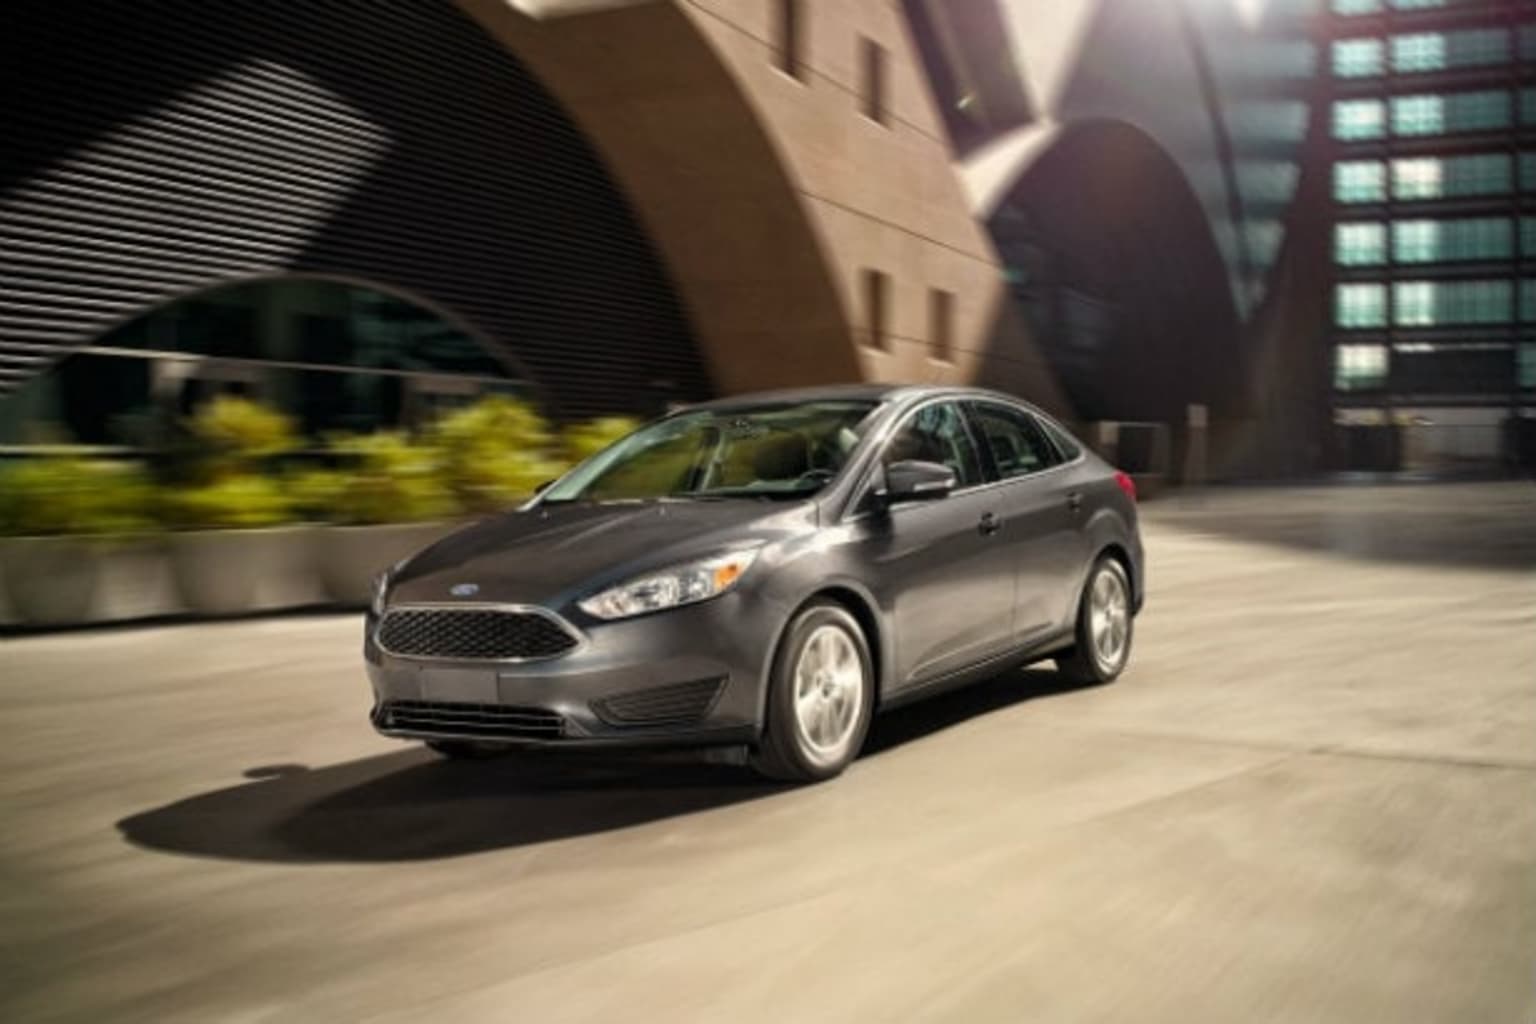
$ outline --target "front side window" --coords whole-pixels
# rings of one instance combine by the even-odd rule
[[[887,443],[882,459],[884,465],[907,460],[927,461],[945,465],[955,473],[957,486],[966,487],[982,482],[983,476],[978,452],[959,406],[953,402],[937,402],[918,409],[906,418]]]
[[[1060,458],[1036,420],[1024,411],[1007,406],[989,403],[981,403],[972,407],[978,430],[990,452],[999,477],[1007,479],[1028,475],[1056,464]]]
[[[722,498],[797,499],[815,493],[842,470],[866,431],[875,403],[866,401],[825,401],[730,409],[703,409],[680,413],[643,428],[572,472],[545,492],[545,502],[637,500],[659,498],[700,499]]]

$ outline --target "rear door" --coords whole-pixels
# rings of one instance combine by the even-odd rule
[[[1016,576],[1013,634],[1020,644],[1049,635],[1072,621],[1087,554],[1087,539],[1082,527],[1086,517],[1076,473],[1033,415],[1026,409],[999,401],[979,400],[968,403],[968,412],[996,479],[998,513],[1003,522],[999,534],[1006,542],[1006,555]]]

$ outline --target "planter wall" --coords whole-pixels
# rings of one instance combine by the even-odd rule
[[[105,622],[164,615],[180,611],[180,601],[170,581],[161,540],[152,536],[116,536],[112,537],[64,537],[8,538],[0,540],[0,588],[5,596],[3,620],[39,626]]]
[[[376,574],[458,528],[460,523],[429,522],[423,523],[364,526],[330,526],[314,531],[314,560],[327,598],[337,604],[350,607],[365,607],[371,599],[371,584]]]
[[[0,623],[39,627],[83,625],[183,614],[222,616],[329,604],[349,608],[364,608],[371,595],[371,583],[376,573],[464,525],[456,521],[356,527],[298,526],[252,530],[193,531],[163,535],[98,538],[70,537],[0,538]]]
[[[323,599],[310,563],[313,526],[245,530],[192,531],[170,534],[168,543],[171,571],[185,609],[196,614],[212,616],[232,615],[277,608],[305,606]]]
[[[15,617],[26,624],[51,625],[88,621],[95,615],[102,572],[102,545],[91,539],[67,537],[8,538],[0,548],[0,558],[8,603]]]

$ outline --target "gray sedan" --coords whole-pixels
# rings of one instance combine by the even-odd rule
[[[524,506],[451,535],[380,576],[366,621],[365,656],[374,696],[373,723],[385,735],[421,740],[448,757],[480,756],[508,746],[720,746],[745,752],[760,771],[777,778],[811,782],[835,776],[857,755],[876,711],[1047,658],[1074,682],[1107,683],[1125,668],[1145,582],[1133,484],[1040,411],[1012,397],[968,388],[848,386],[751,395],[694,406],[653,422],[571,470]]]

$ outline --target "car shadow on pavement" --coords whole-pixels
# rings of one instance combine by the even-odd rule
[[[516,754],[480,761],[446,762],[418,746],[401,751],[320,768],[289,764],[255,767],[244,773],[253,781],[190,797],[122,819],[116,825],[128,842],[147,848],[195,856],[288,863],[385,862],[450,857],[606,832],[771,796],[791,788],[762,780],[744,767],[641,755]],[[887,756],[898,747],[994,710],[1071,688],[1053,671],[1015,672],[877,717],[862,756]]]

